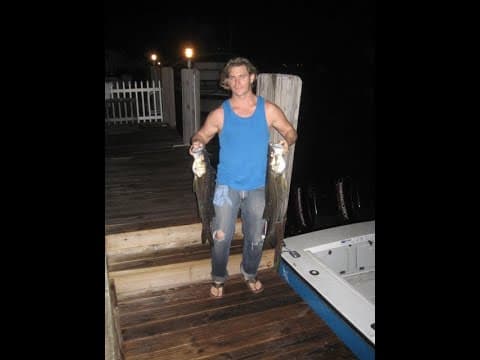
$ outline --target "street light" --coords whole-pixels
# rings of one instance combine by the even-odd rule
[[[191,59],[193,56],[193,48],[188,47],[186,48],[185,49],[185,55],[187,58],[187,66],[190,70],[191,66]]]
[[[158,57],[159,56],[155,53],[153,53],[150,55],[150,59],[151,61],[153,66],[157,63]]]
[[[155,52],[151,52],[149,56],[150,64],[149,68],[150,72],[150,77],[153,82],[154,83],[160,80],[160,68],[161,62],[157,53]]]

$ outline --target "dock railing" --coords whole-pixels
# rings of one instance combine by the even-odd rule
[[[105,82],[105,122],[110,124],[121,123],[160,123],[164,122],[162,101],[162,90],[160,81],[147,81],[121,82]]]

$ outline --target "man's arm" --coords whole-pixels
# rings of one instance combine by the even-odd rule
[[[288,151],[288,146],[293,145],[296,141],[298,136],[297,132],[288,120],[282,110],[275,104],[268,101],[266,103],[266,112],[267,120],[268,124],[277,130],[282,136],[285,140],[285,142],[282,142],[285,148],[285,151]]]
[[[191,155],[193,150],[206,145],[221,129],[223,125],[223,109],[224,108],[220,107],[210,112],[205,121],[202,127],[192,136],[191,141],[191,146],[189,151]]]

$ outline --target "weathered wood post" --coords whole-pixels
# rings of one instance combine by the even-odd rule
[[[197,69],[182,69],[181,72],[182,94],[182,113],[183,135],[183,142],[185,145],[190,144],[190,140],[193,135],[200,127],[200,71]]]
[[[150,80],[155,83],[156,83],[161,80],[161,68],[158,66],[154,65],[150,65]]]
[[[112,292],[108,275],[107,261],[105,256],[105,360],[121,360],[122,358],[121,347],[119,339],[120,334],[119,331],[119,325],[117,319],[117,311],[115,308],[115,296]]]
[[[162,67],[161,72],[162,96],[163,117],[164,121],[170,126],[168,127],[175,129],[176,127],[175,97],[174,84],[174,75],[172,67]]]
[[[150,74],[151,86],[154,87],[158,85],[162,86],[161,81],[161,69],[159,66],[155,65],[150,65]],[[156,112],[161,111],[160,109],[162,109],[160,102],[161,102],[161,97],[163,97],[162,91],[160,96],[160,97],[155,96],[150,100],[155,102],[152,104],[153,105]],[[162,113],[162,123],[164,118]],[[154,114],[157,115],[157,113]]]
[[[257,94],[274,103],[282,109],[292,126],[297,129],[302,84],[302,80],[297,75],[277,74],[259,74],[257,78]],[[287,194],[282,205],[283,213],[283,221],[274,225],[276,237],[275,260],[275,265],[279,265],[281,248],[284,234],[290,187],[295,147],[293,145],[289,150],[287,157],[286,177],[287,181]],[[272,128],[270,131],[270,143],[278,143],[282,138],[280,134]]]

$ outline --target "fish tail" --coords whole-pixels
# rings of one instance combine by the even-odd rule
[[[207,226],[204,225],[202,228],[202,244],[207,244],[205,243],[210,242],[209,238],[209,234],[210,232]]]
[[[268,230],[265,241],[268,243],[271,248],[275,248],[276,242],[274,227],[274,223],[273,225],[272,223]]]

